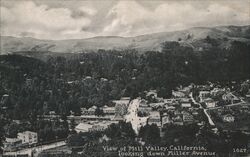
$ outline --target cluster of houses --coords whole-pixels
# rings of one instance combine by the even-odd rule
[[[177,91],[172,91],[172,98],[168,99],[158,98],[156,93],[152,91],[148,92],[158,101],[154,103],[149,103],[145,100],[142,100],[139,106],[138,111],[139,115],[148,117],[147,121],[148,125],[155,124],[160,128],[162,128],[170,124],[178,125],[182,125],[199,122],[196,119],[198,112],[199,108],[193,104],[193,103],[189,95],[192,87],[190,86],[188,87],[182,88]],[[148,93],[147,96],[149,96]]]
[[[125,97],[124,97],[119,100],[114,100],[111,105],[108,106],[106,105],[102,107],[98,108],[97,106],[93,106],[87,109],[85,108],[81,108],[81,114],[82,115],[78,116],[71,115],[67,117],[69,124],[73,121],[78,125],[75,127],[75,131],[78,132],[84,132],[101,131],[105,130],[110,125],[114,123],[118,123],[121,119],[122,121],[124,117],[127,113],[127,110],[130,99],[131,98]],[[101,115],[97,115],[97,110],[101,110],[102,114]]]
[[[148,92],[146,96],[151,96],[158,101],[155,103],[148,103],[144,101],[139,105],[138,112],[143,116],[148,116],[148,124],[155,124],[161,128],[168,124],[181,125],[189,124],[193,123],[202,124],[203,119],[199,116],[201,111],[200,109],[213,109],[218,107],[218,101],[224,101],[226,105],[236,104],[237,103],[241,103],[241,99],[240,99],[227,89],[223,88],[216,87],[212,87],[208,85],[202,85],[194,87],[199,90],[196,99],[199,103],[193,101],[195,101],[191,96],[194,85],[192,85],[185,87],[181,87],[174,91],[172,91],[172,98],[168,99],[158,98],[156,92],[152,91]],[[225,122],[234,122],[236,117],[232,114],[221,114],[221,120]]]
[[[117,121],[88,121],[90,122],[80,123],[75,127],[75,130],[77,133],[82,132],[88,132],[103,131],[108,128],[108,126],[114,123],[115,124],[119,122]]]
[[[189,87],[182,88],[178,91],[173,91],[173,98],[167,99],[159,98],[155,90],[152,90],[146,93],[146,99],[141,99],[140,103],[136,111],[139,117],[139,119],[143,119],[147,118],[146,123],[150,125],[155,123],[160,129],[166,125],[171,124],[178,125],[182,125],[199,122],[195,119],[198,114],[198,108],[194,106],[192,101],[189,95],[190,94],[191,86]],[[130,102],[130,98],[122,98],[119,100],[114,100],[112,105],[106,105],[100,108],[93,106],[87,109],[85,108],[81,108],[81,116],[77,116],[73,115],[68,116],[68,122],[71,123],[73,119],[77,125],[74,129],[79,132],[104,131],[109,125],[125,120],[125,116],[127,113],[128,107]],[[96,115],[96,110],[102,110],[103,114],[101,115]],[[155,100],[155,102],[150,102],[147,98],[150,98],[151,100]]]
[[[205,108],[213,108],[218,106],[219,105],[219,101],[223,101],[223,105],[228,105],[238,103],[242,101],[229,90],[229,89],[214,87],[216,88],[212,88],[209,86],[198,86],[197,85],[198,89],[200,89],[198,99],[199,97],[199,102],[204,105]]]
[[[220,115],[220,119],[224,122],[230,123],[235,121],[235,115],[238,114],[231,111],[226,113],[224,108],[216,108],[218,105],[218,97],[228,104],[234,104],[242,101],[231,92],[224,88],[211,88],[211,86],[195,86],[199,91],[194,100],[192,91],[194,84],[187,87],[182,87],[172,91],[172,97],[168,99],[158,98],[156,90],[151,90],[146,93],[145,98],[141,99],[139,105],[134,109],[139,119],[146,119],[146,123],[150,125],[155,124],[161,129],[171,124],[176,125],[183,125],[195,123],[201,125],[203,120],[200,115],[201,110],[206,109],[218,109],[216,111]],[[113,100],[111,104],[108,104],[102,107],[93,106],[89,108],[81,108],[81,115],[76,115],[72,112],[67,118],[69,125],[73,125],[72,122],[76,123],[75,130],[77,132],[85,132],[102,131],[108,128],[112,124],[118,123],[120,121],[126,121],[126,115],[128,115],[128,110],[130,102],[130,97],[124,97],[119,100]],[[4,145],[4,149],[25,145],[30,145],[38,142],[37,133],[29,131],[18,133],[17,138],[6,138]],[[40,118],[51,120],[57,120],[61,117],[51,110],[47,115],[42,115]],[[243,107],[238,111],[250,113],[249,108]],[[6,96],[0,101],[4,101]],[[28,80],[27,84],[29,84]]]
[[[248,104],[244,103],[242,103],[242,104],[238,106],[230,107],[219,108],[213,111],[210,111],[216,113],[218,119],[220,119],[220,121],[227,123],[232,123],[237,121],[235,120],[239,121],[243,118],[240,117],[247,116],[245,117],[250,117],[250,108]]]
[[[17,134],[17,138],[6,138],[4,142],[3,143],[3,148],[5,151],[9,151],[18,147],[30,145],[35,144],[38,142],[38,136],[36,132],[28,131],[23,131],[25,132],[21,132]]]

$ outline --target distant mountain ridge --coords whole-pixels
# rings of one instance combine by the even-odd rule
[[[166,41],[177,41],[183,45],[189,46],[195,49],[202,49],[210,46],[206,42],[205,44],[204,39],[209,36],[214,39],[216,39],[219,45],[217,46],[228,47],[231,41],[236,40],[238,41],[250,43],[250,25],[247,26],[230,26],[206,27],[196,27],[184,30],[171,32],[163,32],[143,35],[132,37],[106,36],[99,36],[91,38],[83,39],[56,40],[42,40],[29,37],[25,37],[21,38],[6,36],[1,36],[1,50],[0,54],[10,53],[23,51],[44,52],[71,53],[85,52],[91,51],[95,51],[99,49],[112,50],[116,50],[135,49],[139,52],[152,51],[161,51],[161,44]]]

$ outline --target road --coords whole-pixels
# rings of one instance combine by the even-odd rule
[[[34,153],[37,154],[43,151],[44,150],[46,150],[62,146],[66,145],[65,141],[59,141],[61,142],[57,142],[49,144],[37,146],[23,149],[17,151],[11,152],[4,152],[3,156],[4,155],[10,155],[15,156],[19,155],[28,154],[30,157],[32,153],[32,152],[36,152]]]
[[[130,122],[132,125],[132,127],[136,134],[138,134],[140,127],[146,125],[148,117],[138,117],[138,113],[137,115],[138,109],[141,101],[142,100],[138,98],[133,100],[132,100],[129,105],[128,108],[128,113],[125,117],[126,122]]]
[[[210,116],[207,112],[207,109],[204,109],[204,107],[202,107],[202,105],[200,103],[196,102],[194,98],[193,97],[193,93],[191,92],[189,96],[190,96],[191,99],[194,104],[199,105],[199,108],[202,109],[203,109],[203,110],[208,119],[209,123],[211,126],[215,126],[215,125]]]
[[[203,109],[204,112],[208,119],[209,123],[211,126],[215,126],[215,125],[210,116],[207,112],[207,109]]]

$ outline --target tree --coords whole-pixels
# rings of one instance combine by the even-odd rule
[[[139,137],[141,137],[146,143],[151,144],[159,144],[160,142],[160,131],[156,124],[151,124],[153,125],[148,125],[141,127],[140,131],[139,132]]]
[[[97,107],[95,111],[95,115],[98,116],[103,116],[104,114],[103,110],[101,108]]]
[[[86,135],[85,137],[82,133],[78,133],[80,134],[74,134],[67,138],[67,145],[70,146],[83,146],[87,141]]]
[[[117,123],[119,124],[112,124],[105,130],[105,134],[109,137],[113,139],[119,138],[120,140],[120,138],[125,139],[129,138],[130,139],[134,139],[136,135],[132,127],[131,123],[121,122]]]
[[[9,136],[7,137],[14,138],[18,135],[17,134],[20,130],[20,126],[17,124],[13,122],[11,123],[7,126],[6,127],[6,134]]]
[[[71,132],[74,132],[75,130],[76,125],[77,125],[74,119],[73,118],[70,122],[70,126]]]
[[[191,145],[195,143],[195,138],[197,133],[199,129],[199,127],[195,124],[191,124],[189,125],[179,126],[175,125],[171,125],[167,127],[164,131],[164,136],[162,140],[163,142],[163,144],[168,145],[174,144],[179,145],[177,144]]]
[[[4,122],[1,118],[0,121],[0,127],[1,125],[0,130],[0,153],[1,155],[3,150],[2,149],[3,143],[1,143],[5,140],[4,136],[5,138],[4,133],[3,125],[4,127]]]

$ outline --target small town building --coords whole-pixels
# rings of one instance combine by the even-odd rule
[[[25,80],[25,82],[26,86],[31,87],[33,83],[33,80],[28,78]]]
[[[100,122],[96,121],[98,122],[90,122],[82,123],[78,124],[75,128],[76,132],[88,132],[103,131],[108,128],[108,126],[112,124],[113,123],[119,123],[116,121],[104,121]]]
[[[199,114],[195,109],[193,112],[192,110],[192,115],[197,116]]]
[[[22,145],[22,140],[17,138],[5,138],[5,141],[3,143],[3,149],[6,151],[10,150],[21,145]]]
[[[89,129],[90,132],[99,131],[103,131],[108,127],[106,127],[103,125],[94,125],[90,128]]]
[[[182,87],[177,91],[184,93],[186,95],[188,95],[190,93],[191,89],[191,87],[189,85],[188,87],[184,87],[183,89]]]
[[[175,109],[175,107],[173,106],[165,106],[165,109],[169,111],[174,111]]]
[[[18,133],[17,136],[18,139],[21,139],[23,144],[26,143],[30,144],[34,144],[38,142],[38,137],[36,132],[28,131],[23,131],[25,132]]]
[[[213,96],[221,95],[225,93],[225,89],[218,88],[214,88],[214,89],[210,91],[210,94]]]
[[[55,111],[49,111],[48,114],[42,115],[38,115],[39,120],[40,119],[53,121],[58,120],[60,119],[60,115],[56,114]]]
[[[182,102],[181,105],[182,108],[190,108],[191,107],[191,103],[189,102]]]
[[[190,99],[186,98],[182,98],[181,100],[180,98],[181,107],[184,108],[190,108],[191,106],[191,104]]]
[[[171,104],[176,100],[174,99],[163,99],[163,102],[166,104]]]
[[[250,101],[250,90],[245,96],[248,101]]]
[[[102,109],[104,114],[113,115],[115,114],[115,107],[108,107],[106,104]]]
[[[164,108],[165,107],[165,103],[164,102],[161,102],[157,103],[151,103],[148,105],[152,108],[158,109],[159,108]]]
[[[179,110],[175,110],[174,113],[174,115],[178,116],[176,115],[181,115],[181,112]]]
[[[162,126],[166,124],[169,124],[170,122],[170,117],[166,114],[164,114],[162,118]]]
[[[20,120],[12,120],[13,122],[17,124],[21,124],[23,122]]]
[[[216,102],[211,98],[208,98],[204,99],[204,102],[207,108],[211,108],[216,107]]]
[[[154,112],[150,112],[150,115],[148,119],[148,124],[150,125],[155,124],[159,127],[161,127],[161,120],[160,113],[157,111],[152,111]]]
[[[223,100],[232,104],[240,102],[240,99],[234,95],[230,92],[231,93],[227,93],[222,96],[222,98]]]
[[[89,131],[92,127],[92,125],[87,123],[82,123],[78,124],[75,128],[75,131],[78,133],[82,132],[82,133],[86,132],[90,132]]]
[[[119,100],[115,100],[111,101],[116,105],[119,104],[124,105],[128,105],[130,101],[130,98],[128,97],[123,97]]]
[[[96,111],[97,107],[95,106],[93,106],[87,110],[86,113],[88,115],[94,115]]]
[[[203,100],[209,97],[210,95],[210,91],[200,91],[199,94],[200,102],[201,102],[205,101]]]
[[[86,115],[88,112],[86,111],[89,111],[85,108],[80,108],[81,112],[82,115]]]
[[[177,116],[172,118],[172,123],[175,125],[183,125],[183,120],[180,115]]]
[[[193,117],[190,113],[186,112],[183,112],[183,122],[188,123],[193,123],[194,122],[194,118]]]
[[[227,114],[222,116],[222,120],[225,122],[234,122],[235,121],[235,117],[230,114]]]
[[[146,93],[146,97],[148,98],[149,97],[153,98],[157,98],[157,94],[156,90],[150,90],[150,91]]]
[[[152,106],[151,108],[148,104],[144,103],[140,103],[138,110],[138,112],[147,113],[151,112],[152,110]]]
[[[185,97],[185,94],[183,92],[177,91],[172,90],[172,96],[175,98],[181,98]]]

